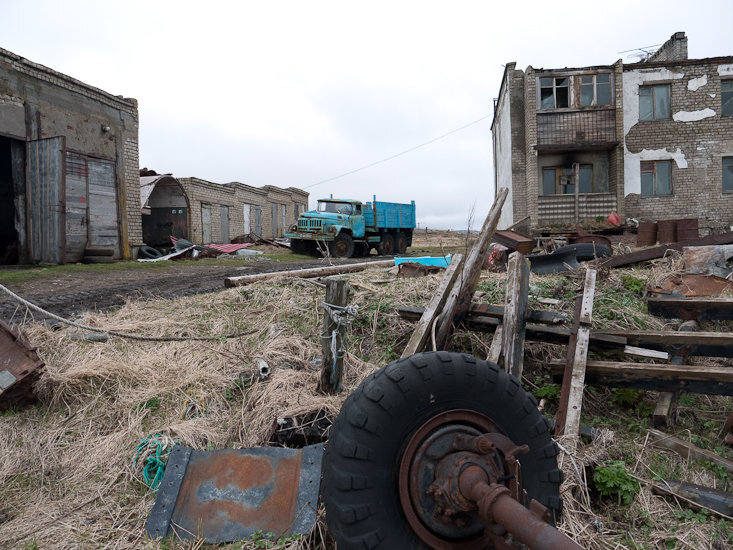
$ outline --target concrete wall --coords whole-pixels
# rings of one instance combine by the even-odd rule
[[[624,142],[624,199],[626,216],[655,220],[671,218],[699,217],[701,227],[711,229],[728,227],[733,221],[733,194],[722,192],[722,156],[733,156],[733,116],[721,116],[721,79],[733,77],[733,57],[662,64],[637,64],[624,67],[624,116],[623,120]],[[640,197],[640,161],[672,160],[672,196]],[[639,88],[642,84],[670,84],[671,118],[664,120],[639,121]]]
[[[505,188],[509,190],[498,224],[498,229],[506,229],[514,223],[513,179],[514,175],[512,154],[513,146],[512,134],[511,101],[513,96],[511,83],[514,72],[515,63],[510,63],[506,66],[499,96],[496,102],[493,122],[491,127],[494,147],[495,195],[498,195],[499,190]]]
[[[23,58],[6,50],[0,49],[0,135],[26,142],[47,137],[65,136],[66,150],[91,157],[114,161],[119,217],[120,236],[124,257],[130,257],[133,247],[142,243],[139,195],[138,128],[137,101],[115,96]]]

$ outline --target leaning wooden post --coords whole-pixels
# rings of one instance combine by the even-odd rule
[[[325,279],[326,285],[326,294],[324,306],[325,311],[321,339],[323,359],[320,379],[318,389],[323,392],[333,394],[338,393],[342,390],[343,368],[343,360],[346,350],[345,340],[348,316],[345,310],[348,302],[350,288],[346,277],[333,276]]]
[[[515,376],[521,383],[526,325],[526,319],[528,299],[529,277],[529,262],[520,252],[514,252],[509,257],[507,268],[507,276],[503,328],[502,348],[504,359],[504,367],[507,372]]]
[[[566,435],[572,437],[576,445],[580,426],[580,420],[589,342],[596,278],[596,270],[588,269],[585,275],[583,294],[577,298],[573,326],[568,349],[558,410],[556,417],[556,436]]]

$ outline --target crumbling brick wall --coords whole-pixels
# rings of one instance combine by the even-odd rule
[[[653,64],[646,63],[626,66],[624,72],[625,97],[638,97],[639,84],[670,84],[671,119],[638,121],[638,112],[627,113],[625,125],[625,156],[626,186],[624,203],[626,216],[652,220],[699,217],[701,228],[710,230],[729,227],[733,221],[733,193],[724,193],[722,189],[722,157],[733,156],[733,116],[721,116],[721,79],[733,77],[733,58],[721,58],[675,63]],[[661,160],[672,159],[672,195],[664,196],[642,197],[636,183],[641,160]],[[638,110],[638,103],[629,107]],[[628,122],[634,114],[633,125]]]

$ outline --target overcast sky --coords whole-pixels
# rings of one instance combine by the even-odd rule
[[[620,58],[633,63],[626,50],[663,43],[676,31],[687,32],[690,58],[733,55],[733,5],[730,0],[577,2],[403,1],[273,1],[207,2],[35,0],[0,0],[0,47],[112,93],[138,99],[140,120],[140,165],[179,177],[195,176],[218,183],[240,181],[248,184],[306,188],[312,200],[329,195],[363,200],[416,201],[420,227],[465,229],[473,211],[473,228],[479,227],[494,200],[490,119],[506,62],[549,68],[610,64]],[[405,151],[466,126],[461,130],[394,159],[325,183],[313,185]]]

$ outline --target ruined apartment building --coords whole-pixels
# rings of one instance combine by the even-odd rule
[[[711,231],[726,228],[733,223],[733,57],[688,60],[686,34],[677,32],[647,61],[626,65],[620,60],[613,64],[578,68],[516,70],[516,63],[507,63],[495,108],[492,129],[494,149],[495,188],[509,188],[509,195],[500,224],[503,229],[528,217],[531,230],[607,217],[612,210],[626,217],[648,220],[698,217],[701,229]]]
[[[138,108],[134,99],[115,96],[0,48],[0,264],[27,263],[54,264],[79,261],[88,247],[113,248],[117,258],[133,256],[133,248],[142,244],[139,196],[138,135]]]

